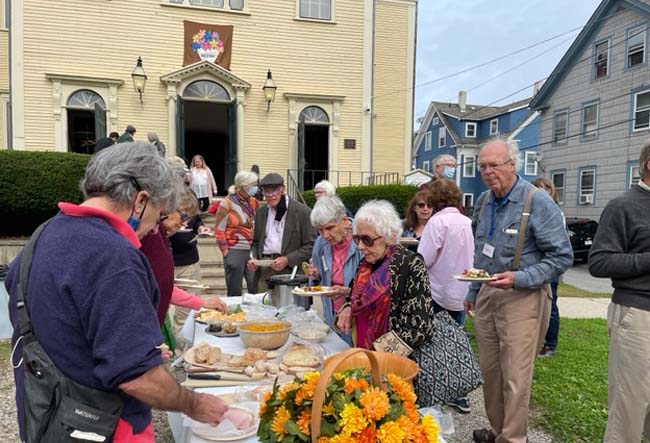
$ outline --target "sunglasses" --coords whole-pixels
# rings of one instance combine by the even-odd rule
[[[427,203],[419,202],[421,203],[417,203],[417,207],[421,209],[425,208],[425,207],[429,208],[433,207]]]
[[[359,245],[359,243],[363,243],[364,245],[368,247],[372,247],[374,245],[375,241],[381,238],[382,238],[382,236],[378,236],[374,238],[371,237],[366,235],[353,235],[352,238],[355,243],[355,244]]]

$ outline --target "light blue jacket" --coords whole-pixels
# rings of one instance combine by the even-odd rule
[[[330,286],[332,277],[332,246],[320,236],[315,241],[312,254],[312,264],[318,271],[321,278],[320,284],[324,286]],[[355,276],[360,261],[363,255],[357,248],[355,243],[351,242],[345,262],[343,272],[344,286],[349,286]],[[333,325],[334,315],[333,313],[332,302],[329,298],[322,297],[323,309],[326,323],[331,326]],[[351,335],[347,334],[339,334],[348,344],[352,345]]]

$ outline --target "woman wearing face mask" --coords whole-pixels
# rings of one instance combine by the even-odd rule
[[[252,229],[255,212],[258,206],[258,201],[255,197],[258,190],[258,175],[248,171],[239,171],[234,178],[235,193],[224,198],[216,214],[215,231],[218,246],[222,252],[223,256],[227,290],[229,296],[242,296],[242,278],[246,279],[248,292],[254,292],[254,272],[248,270],[246,264],[250,257],[250,251],[253,235]]]

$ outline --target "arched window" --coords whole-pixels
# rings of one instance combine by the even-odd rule
[[[82,109],[95,110],[95,103],[102,109],[106,109],[104,100],[98,94],[93,91],[89,90],[78,90],[71,95],[68,100],[67,105],[69,107]]]
[[[315,106],[309,106],[302,111],[300,115],[300,119],[302,123],[309,124],[329,124],[329,119],[325,111],[319,107]]]
[[[213,101],[218,101],[222,102],[226,101],[230,101],[230,97],[227,91],[222,86],[215,82],[204,80],[200,80],[192,83],[185,89],[183,96],[184,98],[195,99],[199,99]]]

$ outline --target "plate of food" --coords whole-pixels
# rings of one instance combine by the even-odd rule
[[[254,259],[253,257],[252,262],[253,264],[258,267],[270,267],[274,261],[275,260],[269,259]]]
[[[462,274],[454,276],[454,278],[460,281],[469,282],[484,282],[497,280],[497,277],[491,275],[486,271],[481,269],[472,268],[464,270]]]
[[[222,421],[218,426],[214,427],[210,425],[193,421],[191,428],[194,434],[207,440],[214,441],[231,441],[240,440],[255,435],[259,424],[259,408],[258,403],[252,402],[243,402],[230,406],[224,415]]]
[[[225,324],[226,322],[235,323],[241,322],[246,320],[246,313],[243,311],[234,312],[230,313],[223,313],[215,309],[203,309],[195,314],[195,322],[206,324],[216,322],[222,322]]]
[[[240,336],[237,325],[232,323],[212,322],[207,325],[205,332],[211,335],[218,337],[226,337],[224,338]]]
[[[339,294],[330,286],[312,285],[314,286],[307,286],[297,287],[293,289],[292,293],[295,295],[308,297],[310,296],[333,297]]]

